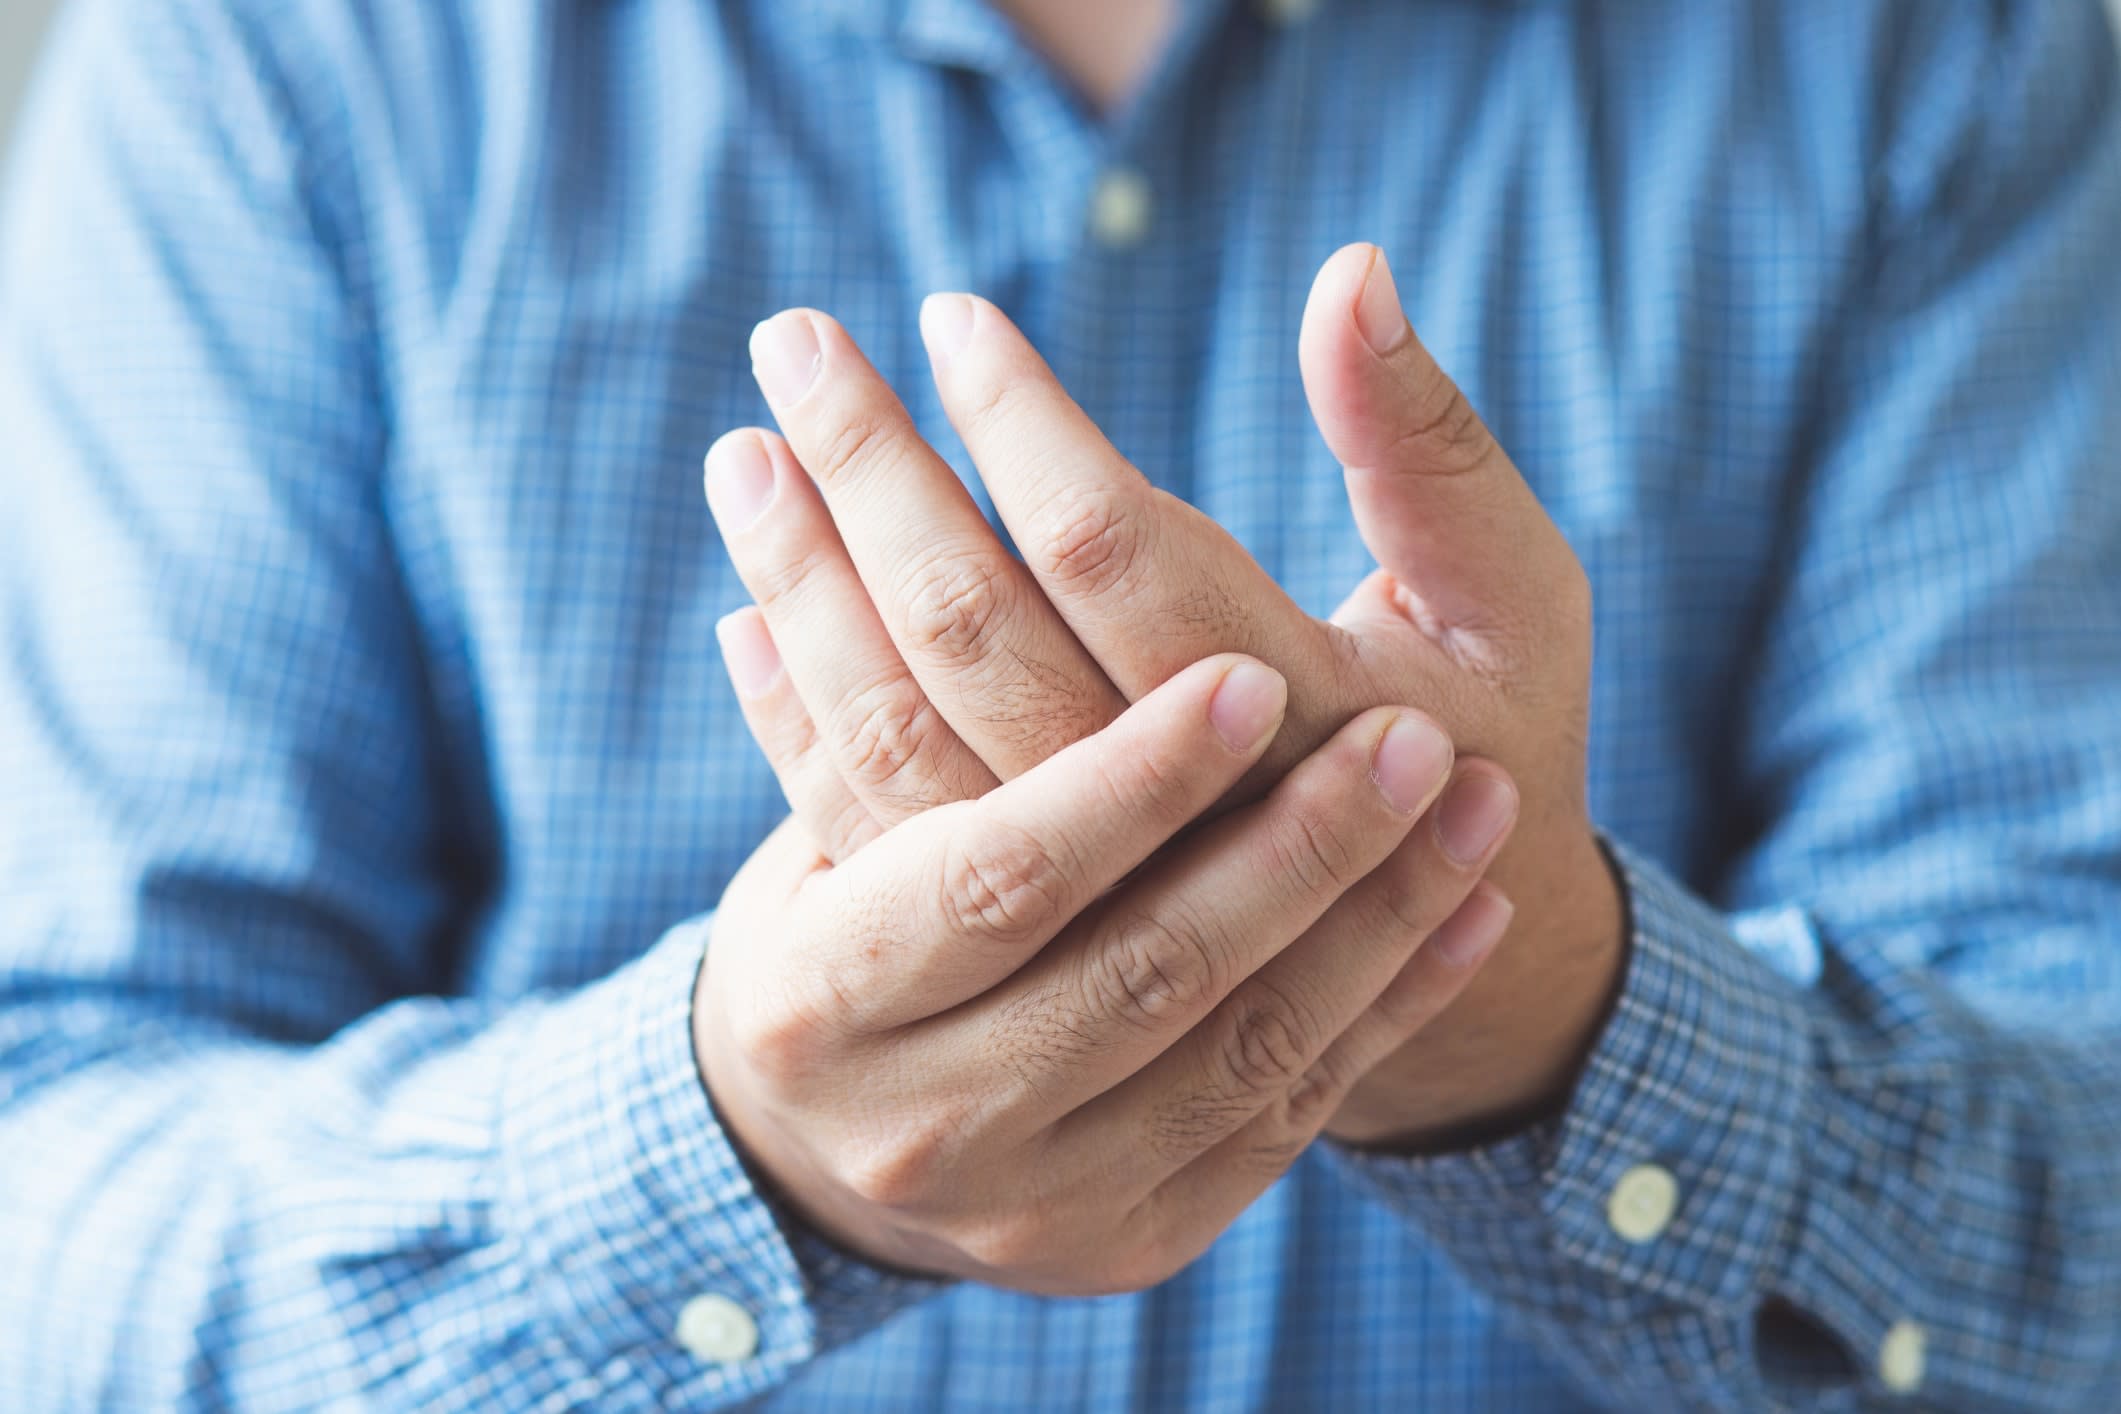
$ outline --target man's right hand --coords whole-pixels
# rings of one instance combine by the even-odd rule
[[[885,1265],[1059,1296],[1141,1289],[1194,1259],[1311,1141],[1351,1084],[1445,1008],[1477,970],[1485,951],[1420,946],[1475,888],[1479,874],[1444,855],[1432,830],[1412,830],[1450,776],[1452,745],[1434,724],[1412,708],[1382,707],[1353,718],[1257,803],[1215,820],[1140,868],[1227,792],[1273,741],[1287,703],[1283,679],[1251,658],[1223,654],[1178,673],[1106,727],[977,799],[939,806],[900,823],[833,868],[792,821],[769,837],[724,894],[694,1004],[697,1057],[723,1122],[784,1200],[839,1243]],[[1338,940],[1332,949],[1303,945],[1312,929]]]

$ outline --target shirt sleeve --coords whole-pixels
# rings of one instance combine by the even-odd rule
[[[1754,843],[1692,889],[1620,845],[1613,853],[1631,909],[1632,954],[1615,1010],[1562,1117],[1483,1150],[1424,1159],[1342,1154],[1353,1175],[1395,1206],[1617,1408],[2107,1408],[2121,1382],[2121,923],[2121,135],[2115,51],[2097,4],[2027,6],[1911,7],[1909,84],[1876,178],[1876,243],[1836,350],[1789,563],[1734,745],[1728,807]]]
[[[345,142],[292,97],[328,110],[329,67],[300,58],[288,14],[254,28],[225,3],[82,1],[66,8],[13,164],[0,235],[0,988],[0,1389],[19,1408],[715,1408],[752,1398],[927,1289],[866,1269],[778,1219],[718,1127],[692,1057],[689,1003],[707,924],[678,923],[634,964],[577,991],[503,1003],[452,996],[456,946],[480,894],[477,806],[438,735],[417,624],[397,575],[381,486],[389,423]]]

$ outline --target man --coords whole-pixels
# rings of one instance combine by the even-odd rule
[[[980,4],[970,0],[368,5],[353,0],[89,2],[67,16],[17,159],[0,259],[0,425],[6,429],[0,1090],[7,1287],[0,1386],[19,1407],[1046,1408],[2096,1407],[2121,1380],[2121,869],[2121,477],[2120,84],[2096,4]],[[709,522],[682,467],[709,443]]]

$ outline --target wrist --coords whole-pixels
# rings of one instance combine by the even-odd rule
[[[1555,906],[1539,920],[1539,933],[1528,935],[1524,942],[1552,983],[1552,1001],[1536,1031],[1523,1027],[1518,1036],[1532,1062],[1510,1109],[1550,1112],[1565,1108],[1585,1065],[1609,1021],[1626,972],[1628,924],[1626,894],[1618,869],[1587,823],[1577,836],[1571,864]]]

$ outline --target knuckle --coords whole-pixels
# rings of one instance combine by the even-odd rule
[[[918,1207],[934,1189],[937,1167],[934,1155],[913,1144],[878,1146],[848,1161],[841,1183],[862,1202],[877,1208],[903,1211]]]
[[[755,553],[752,573],[757,601],[762,608],[771,609],[799,601],[815,582],[815,576],[824,563],[824,555],[817,546],[790,537],[789,541]]]
[[[1462,390],[1453,381],[1439,376],[1429,398],[1417,409],[1407,428],[1396,436],[1390,451],[1418,459],[1427,472],[1454,475],[1475,471],[1487,463],[1494,449],[1493,436]]]
[[[871,686],[856,695],[839,715],[840,754],[851,782],[887,798],[898,793],[902,775],[925,754],[938,724],[932,705],[910,685],[896,680]]]
[[[748,998],[745,1004],[733,1008],[725,1019],[730,1041],[752,1072],[777,1089],[797,1085],[829,1060],[839,1036],[838,1030],[823,1020],[814,1007],[799,1004],[790,985]]]
[[[1286,814],[1284,823],[1269,835],[1272,863],[1279,878],[1290,881],[1307,894],[1338,896],[1363,878],[1362,858],[1344,825],[1336,822],[1328,811],[1301,803]]]
[[[1310,1036],[1313,1032],[1301,1008],[1286,995],[1259,985],[1234,1011],[1229,1025],[1223,1065],[1238,1093],[1270,1097],[1284,1094],[1298,1083],[1309,1068]]]
[[[1435,871],[1427,853],[1404,860],[1396,859],[1379,873],[1383,876],[1376,895],[1379,906],[1405,951],[1410,951],[1445,917],[1435,892],[1446,876]]]
[[[1449,999],[1450,993],[1435,986],[1413,985],[1413,979],[1401,977],[1390,984],[1370,1004],[1370,1018],[1403,1040],[1412,1037],[1436,1015],[1442,1002]],[[1335,1082],[1346,1088],[1350,1078],[1343,1078]]]
[[[929,1110],[923,1119],[860,1147],[842,1160],[842,1184],[862,1201],[879,1208],[907,1212],[918,1211],[948,1198],[955,1186],[951,1178],[964,1145],[965,1117],[957,1110],[947,1106]]]
[[[770,1081],[783,1082],[803,1072],[815,1051],[813,1030],[784,1009],[761,1006],[741,1008],[727,1020],[731,1042],[753,1071]]]
[[[1106,765],[1097,781],[1115,818],[1190,819],[1195,812],[1192,807],[1199,789],[1199,774],[1176,752],[1159,744],[1149,749],[1129,753],[1117,763]]]
[[[982,1223],[957,1241],[957,1247],[975,1261],[992,1270],[1016,1273],[1033,1272],[1049,1266],[1054,1258],[1054,1239],[1044,1223],[1031,1216],[1012,1213]]]
[[[859,406],[820,435],[813,456],[806,461],[821,484],[828,484],[868,464],[890,456],[898,429],[898,419],[876,409]]]
[[[984,936],[1011,943],[1035,937],[1061,915],[1067,899],[1062,867],[1048,850],[1028,834],[1012,827],[989,826],[977,844],[955,844],[947,859],[942,887],[945,924],[959,933]]]
[[[1286,1092],[1278,1107],[1280,1135],[1273,1142],[1287,1142],[1299,1151],[1331,1117],[1346,1087],[1343,1078],[1329,1061],[1322,1060],[1306,1070]],[[1294,1152],[1287,1157],[1293,1162]]]
[[[904,601],[904,629],[909,648],[952,666],[962,666],[980,658],[1009,602],[1008,587],[1002,570],[985,560],[953,555],[922,568]]]
[[[1076,494],[1055,510],[1042,546],[1043,563],[1050,577],[1063,587],[1086,594],[1108,593],[1129,577],[1140,552],[1140,521],[1119,497],[1103,490]]]
[[[1033,401],[1030,385],[988,366],[984,376],[977,379],[978,386],[970,390],[962,416],[966,426],[984,435],[993,435],[1037,410],[1025,405]],[[971,366],[979,368],[987,361],[983,360]]]
[[[1219,989],[1215,949],[1206,943],[1199,928],[1189,921],[1175,922],[1141,912],[1122,920],[1093,958],[1091,984],[1104,1012],[1146,1030],[1159,1031],[1192,1013]]]

